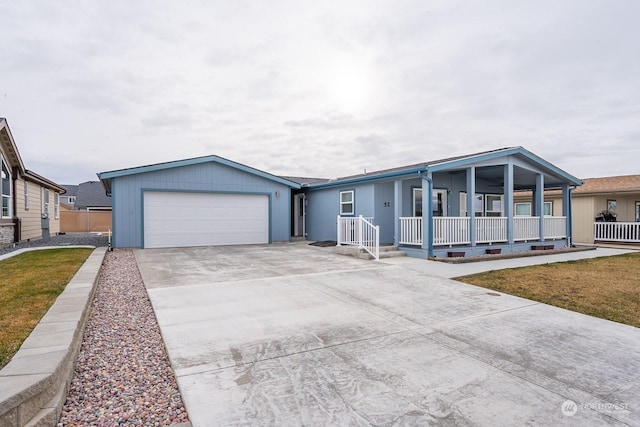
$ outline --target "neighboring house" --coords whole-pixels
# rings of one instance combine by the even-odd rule
[[[107,196],[104,188],[99,181],[87,181],[74,186],[65,186],[69,188],[75,187],[75,197],[73,197],[74,206],[69,209],[63,209],[61,215],[61,223],[60,227],[62,232],[106,232],[112,228],[112,209],[111,205],[112,201],[111,197]]]
[[[112,198],[106,194],[106,192],[100,181],[88,181],[78,184],[76,201],[74,206],[78,209],[93,210],[112,210]]]
[[[67,192],[60,196],[60,201],[61,205],[63,205],[67,208],[72,209],[74,206],[76,201],[78,189],[79,185],[70,185],[64,184],[63,186]]]
[[[265,243],[290,240],[292,192],[301,188],[300,184],[217,156],[201,157],[99,173],[99,177],[108,193],[113,198],[113,246],[150,248]]]
[[[114,200],[114,247],[157,247],[252,243],[266,243],[291,240],[291,236],[303,235],[312,240],[337,240],[339,226],[341,243],[360,241],[370,223],[378,226],[377,241],[401,247],[410,255],[420,257],[445,257],[452,251],[471,255],[484,254],[487,249],[513,252],[530,250],[533,246],[562,247],[567,245],[571,230],[570,209],[570,188],[581,185],[581,181],[521,147],[512,147],[331,180],[279,177],[215,156],[204,157],[100,173],[99,178]],[[514,193],[517,189],[533,191],[530,216],[515,216]],[[544,217],[544,190],[559,189],[562,201],[557,217]]]
[[[628,175],[583,179],[584,184],[572,191],[573,243],[592,244],[596,242],[618,242],[640,244],[640,175]],[[555,206],[559,203],[560,197],[559,192],[549,191],[545,194],[545,203]]]
[[[6,119],[0,117],[0,148],[2,209],[0,217],[0,244],[6,244],[35,239],[48,238],[51,234],[59,233],[60,196],[64,191],[63,187],[25,168]]]

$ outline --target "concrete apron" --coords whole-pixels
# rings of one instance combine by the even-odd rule
[[[151,299],[188,412],[194,426],[238,424],[281,425],[423,425],[444,423],[454,425],[639,425],[640,412],[640,329],[614,323],[449,280],[411,269],[345,257],[299,244],[224,248],[200,248],[135,251],[136,257]]]

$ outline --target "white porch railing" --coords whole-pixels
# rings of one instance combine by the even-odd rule
[[[594,222],[594,240],[618,242],[640,243],[640,222]]]
[[[433,217],[433,245],[445,245],[466,244],[470,243],[469,229],[470,221],[470,217]]]
[[[535,217],[514,217],[514,241],[525,241],[536,240],[540,239],[539,224],[540,217]]]
[[[544,216],[544,235],[545,239],[561,239],[567,237],[567,232],[566,227],[567,221],[566,217],[562,216]]]
[[[506,242],[508,241],[507,234],[507,217],[475,217],[476,243],[487,243]]]
[[[454,245],[470,243],[469,226],[470,217],[433,217],[433,245]],[[476,243],[500,243],[508,241],[507,232],[508,217],[475,217],[475,225]],[[421,217],[400,217],[400,237],[399,244],[406,245],[423,245],[423,222]],[[534,241],[540,239],[539,217],[514,217],[514,241]],[[558,217],[546,216],[544,220],[544,238],[549,239],[560,239],[567,237],[566,222],[566,217]],[[636,228],[635,235],[638,239],[640,230]],[[596,227],[600,224],[616,224],[614,223],[596,223]]]
[[[366,218],[361,215],[357,217],[337,217],[337,245],[339,246],[343,244],[348,245],[354,245],[365,250],[373,256],[377,261],[379,258],[379,226],[374,225],[369,221],[373,218]]]
[[[423,224],[422,217],[400,217],[400,237],[399,244],[408,245],[422,245],[423,241]]]

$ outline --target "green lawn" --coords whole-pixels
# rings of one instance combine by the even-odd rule
[[[488,272],[456,278],[456,280],[582,313],[634,326],[640,328],[640,251],[623,255],[557,263]]]
[[[24,341],[93,250],[89,249],[62,248],[58,249],[37,250],[24,253],[0,262],[0,336],[0,368],[6,365]]]

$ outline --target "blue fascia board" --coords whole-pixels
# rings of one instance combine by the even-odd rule
[[[214,162],[220,164],[246,172],[290,187],[294,189],[301,189],[300,184],[271,174],[260,170],[213,155],[214,156],[208,156],[174,161],[124,169],[111,171],[102,172],[97,174],[100,180],[104,182],[106,187],[111,187],[106,181],[113,178],[174,168],[199,164],[210,162]]]
[[[310,190],[314,190],[346,185],[350,185],[372,181],[393,178],[401,176],[409,176],[417,174],[421,172],[425,172],[430,168],[427,166],[421,166],[421,167],[397,171],[367,176],[352,178],[314,185],[307,187]]]
[[[520,155],[539,165],[543,168],[548,170],[553,174],[561,178],[571,184],[578,186],[583,184],[582,180],[564,171],[522,147],[514,147],[494,152],[472,156],[456,160],[429,165],[429,171],[434,172],[442,171],[474,165],[473,163],[495,159],[506,156],[515,155]]]

